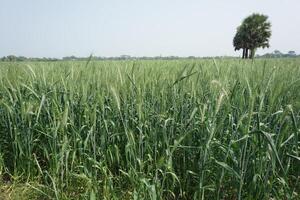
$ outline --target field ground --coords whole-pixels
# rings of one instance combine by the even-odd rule
[[[79,62],[22,62],[16,63],[4,62],[0,64],[0,199],[189,199],[300,199],[300,185],[300,59],[239,60],[235,59],[151,61],[101,61]]]

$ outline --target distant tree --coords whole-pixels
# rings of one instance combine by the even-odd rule
[[[9,55],[8,57],[7,55],[7,60],[10,61],[16,61],[17,59],[17,57],[13,55]]]
[[[77,60],[77,57],[76,57],[72,55],[72,56],[63,57],[62,59],[65,60],[69,61],[70,60]]]
[[[118,58],[121,60],[126,60],[131,58],[131,56],[129,55],[122,55]]]
[[[233,40],[233,45],[236,51],[242,49],[243,51],[243,58],[247,58],[249,57],[253,59],[257,48],[264,48],[269,47],[269,39],[271,35],[271,24],[268,20],[268,18],[266,15],[258,14],[254,13],[243,20],[242,24],[239,26]],[[249,54],[248,56],[249,52],[250,50],[250,56]]]
[[[283,57],[284,55],[281,51],[277,50],[274,50],[273,55],[273,57]]]
[[[292,57],[296,56],[296,52],[294,51],[288,51],[288,55]]]
[[[16,56],[16,61],[26,61],[28,59],[26,57],[22,56],[18,56],[17,58]]]
[[[274,50],[274,54],[278,55],[282,55],[282,53],[278,50]]]

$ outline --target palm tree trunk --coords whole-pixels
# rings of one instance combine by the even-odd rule
[[[245,53],[245,59],[249,58],[248,57],[248,48],[246,48]]]
[[[250,56],[251,59],[254,59],[255,53],[255,49],[251,49]]]

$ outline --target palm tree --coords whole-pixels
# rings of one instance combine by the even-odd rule
[[[233,40],[233,46],[235,47],[235,51],[242,49],[243,50],[242,57],[243,59],[248,58],[248,49],[249,49],[245,39],[243,38],[245,38],[245,34],[241,28],[242,27],[238,27],[237,30],[237,32]]]
[[[264,48],[269,47],[269,39],[271,35],[271,24],[268,20],[268,16],[260,14],[256,14],[254,13],[243,20],[242,25],[241,25],[237,28],[237,32],[234,38],[233,43],[235,50],[243,49],[243,58],[248,58],[248,50],[250,50],[250,58],[254,59],[255,53],[257,48]]]

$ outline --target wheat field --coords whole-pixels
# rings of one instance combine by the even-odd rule
[[[111,61],[29,62],[0,62],[0,199],[151,199],[300,199],[300,59],[258,59],[253,61],[233,59],[164,60]]]

